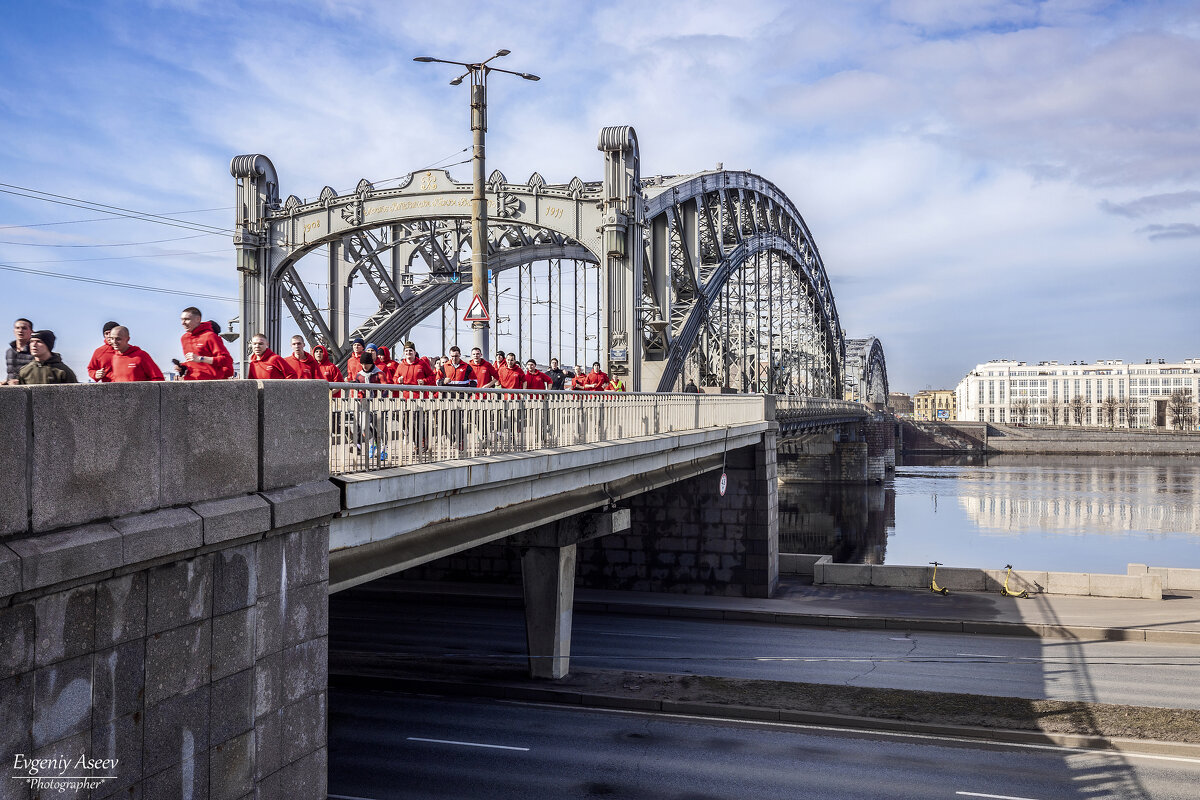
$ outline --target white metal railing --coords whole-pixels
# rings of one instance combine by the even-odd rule
[[[865,416],[869,413],[867,407],[857,402],[819,398],[788,396],[775,396],[776,419],[782,421],[800,419],[827,418],[846,415]]]
[[[343,474],[501,453],[524,452],[546,448],[593,443],[658,434],[753,423],[765,420],[763,395],[702,395],[683,393],[634,393],[513,390],[454,387],[416,387],[354,383],[330,385],[331,474]]]

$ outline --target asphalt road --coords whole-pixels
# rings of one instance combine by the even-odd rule
[[[756,623],[575,613],[571,664],[593,668],[634,670],[890,688],[1200,709],[1200,688],[1194,679],[1200,665],[1200,647],[1123,642],[1054,640],[890,630],[822,629]],[[331,648],[426,657],[450,655],[501,656],[523,662],[526,652],[523,616],[517,608],[404,604],[394,594],[346,593],[331,597]]]
[[[978,797],[1005,800],[1144,800],[1194,800],[1200,781],[1200,760],[1076,751],[1064,748],[997,745],[941,738],[840,731],[807,727],[678,718],[668,716],[496,702],[417,697],[388,693],[333,690],[330,695],[329,740],[329,795],[331,799],[395,800],[403,798],[569,799],[599,797],[656,800],[771,800],[775,798],[959,800]]]

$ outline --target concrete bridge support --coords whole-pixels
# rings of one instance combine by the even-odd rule
[[[316,382],[246,382],[0,388],[0,453],[16,455],[0,513],[0,747],[6,757],[114,759],[91,797],[324,798],[326,773],[327,575],[328,521],[339,508],[339,494],[328,480],[327,389]],[[6,773],[3,797],[29,798],[38,793]]]
[[[558,679],[568,675],[573,613],[577,545],[581,542],[628,530],[630,526],[630,513],[627,508],[611,511],[590,512],[542,526],[516,535],[512,541],[520,549],[530,675],[536,678]]]

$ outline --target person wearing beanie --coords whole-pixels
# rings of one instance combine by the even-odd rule
[[[351,340],[351,354],[347,361],[345,372],[345,376],[349,382],[353,382],[357,379],[355,377],[362,369],[361,357],[364,352],[364,339],[360,337],[356,337]]]
[[[65,384],[78,383],[76,376],[70,368],[63,363],[58,353],[53,352],[56,337],[50,329],[33,332],[30,341],[30,349],[34,360],[22,367],[19,373],[20,385]]]
[[[87,366],[87,372],[89,379],[102,383],[112,382],[112,362],[115,351],[110,341],[110,331],[120,326],[116,321],[107,321],[102,328],[104,343],[95,350]]]

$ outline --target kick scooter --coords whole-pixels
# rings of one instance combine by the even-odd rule
[[[1019,592],[1011,590],[1008,587],[1009,577],[1011,576],[1012,566],[1013,565],[1009,564],[1005,566],[1007,570],[1005,581],[1001,591],[1002,596],[1017,598],[1028,598],[1029,594],[1027,590],[1022,590]]]
[[[928,562],[934,566],[931,582],[929,587],[931,592],[940,594],[944,596],[949,594],[949,590],[944,587],[939,587],[936,582],[936,574],[937,568],[942,562]]]

